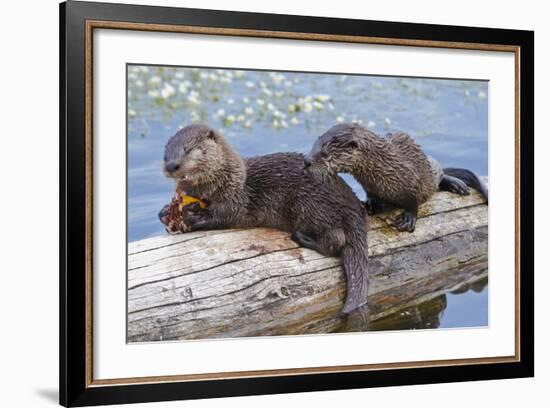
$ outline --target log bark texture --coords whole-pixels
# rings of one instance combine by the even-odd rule
[[[398,233],[385,221],[396,212],[370,218],[368,235],[370,266],[369,306],[346,317],[340,313],[345,294],[345,277],[338,258],[325,257],[313,251],[298,247],[285,232],[266,228],[195,232],[172,236],[166,235],[130,243],[128,249],[128,342],[270,335],[285,335],[368,330],[370,323],[403,309],[435,298],[450,290],[483,278],[487,276],[488,209],[477,192],[472,191],[471,195],[463,197],[443,192],[437,193],[432,200],[421,207],[415,233]]]

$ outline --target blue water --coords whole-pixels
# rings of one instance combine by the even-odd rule
[[[128,71],[128,240],[133,241],[165,233],[157,217],[158,210],[171,199],[174,184],[164,177],[161,170],[164,144],[178,129],[192,122],[203,122],[220,131],[241,155],[249,156],[280,151],[308,152],[318,136],[339,121],[357,121],[380,134],[400,130],[407,132],[431,155],[444,165],[469,168],[481,175],[487,175],[488,155],[488,83],[484,81],[387,77],[376,76],[185,68],[130,65]],[[452,315],[452,309],[465,309],[460,305],[451,307],[450,298],[441,323],[468,319]],[[351,177],[344,176],[359,197],[364,200],[365,195],[361,188]],[[481,295],[479,302],[487,305],[487,292]],[[479,316],[486,316],[486,308],[477,308]],[[463,294],[455,296],[472,304]]]

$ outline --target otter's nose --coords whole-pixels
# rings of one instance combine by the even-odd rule
[[[171,161],[166,164],[166,171],[170,173],[172,173],[178,170],[179,170],[180,166],[178,162],[172,161]]]
[[[306,155],[305,157],[304,155],[304,166],[306,169],[310,167],[312,163],[310,156]]]

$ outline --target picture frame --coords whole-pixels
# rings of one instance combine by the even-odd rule
[[[60,386],[60,403],[65,406],[80,406],[329,390],[526,377],[534,376],[534,201],[534,32],[526,31],[283,15],[69,1],[60,4]],[[515,67],[514,87],[514,163],[507,163],[514,171],[514,228],[515,232],[514,287],[514,354],[502,356],[408,361],[387,363],[330,365],[237,371],[225,371],[176,375],[130,376],[98,379],[94,375],[94,355],[100,347],[94,341],[94,303],[98,301],[98,293],[94,291],[94,270],[97,266],[94,250],[94,167],[100,165],[94,153],[94,63],[94,32],[102,29],[137,32],[203,35],[224,38],[229,37],[331,43],[343,47],[350,44],[367,44],[385,47],[406,47],[413,54],[419,50],[471,50],[513,54]]]

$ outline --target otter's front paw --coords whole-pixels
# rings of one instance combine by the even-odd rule
[[[365,205],[368,215],[374,215],[379,213],[382,212],[382,204],[380,200],[376,198],[367,198],[365,202]]]
[[[399,231],[404,232],[402,231],[414,232],[416,223],[417,217],[416,215],[408,211],[404,211],[396,217],[391,221],[394,227]]]
[[[192,231],[203,229],[209,229],[211,219],[208,212],[203,210],[198,211],[188,211],[186,215],[186,222]]]
[[[470,194],[469,188],[465,183],[460,180],[458,180],[458,182],[449,183],[449,187],[448,191],[449,191],[456,194],[465,196]]]

